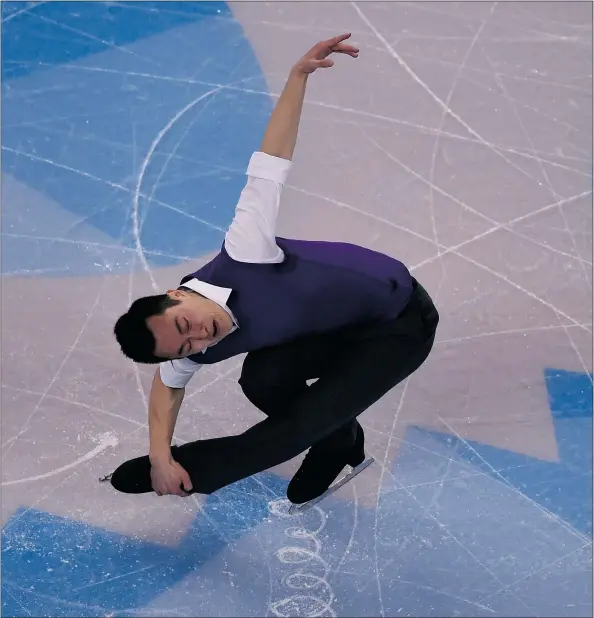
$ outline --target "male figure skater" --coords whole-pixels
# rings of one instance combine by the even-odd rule
[[[123,353],[138,363],[160,363],[152,384],[149,406],[149,455],[123,463],[110,477],[113,486],[122,492],[186,495],[195,492],[207,494],[288,460],[309,449],[303,463],[288,486],[287,496],[294,505],[303,505],[322,496],[346,466],[359,467],[365,460],[363,430],[356,417],[423,364],[433,345],[439,315],[430,298],[400,261],[362,247],[344,243],[299,241],[276,237],[275,228],[282,188],[290,169],[308,76],[318,68],[332,67],[333,52],[358,58],[358,49],[345,43],[349,33],[318,43],[294,65],[271,117],[259,151],[253,154],[247,170],[247,180],[219,255],[201,269],[183,278],[179,287],[161,295],[139,298],[117,322],[114,331]],[[247,352],[239,382],[246,397],[268,417],[240,435],[191,442],[180,447],[170,446],[186,383],[201,365],[215,363]]]

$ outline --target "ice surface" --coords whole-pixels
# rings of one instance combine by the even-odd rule
[[[592,4],[577,2],[429,2],[372,3],[2,2],[2,614],[6,616],[592,616]],[[361,416],[374,466],[302,517],[288,517],[284,492],[297,460],[234,485],[206,499],[119,495],[96,479],[147,449],[146,404],[153,369],[135,366],[121,357],[111,333],[114,321],[137,295],[169,288],[218,250],[245,179],[244,172],[293,61],[317,40],[350,30],[362,53],[357,61],[345,58],[310,80],[293,170],[284,193],[278,233],[294,237],[357,242],[403,259],[433,296],[441,314],[438,341],[426,365]],[[208,368],[193,379],[176,431],[177,442],[240,432],[262,417],[242,396],[237,382],[241,357]]]

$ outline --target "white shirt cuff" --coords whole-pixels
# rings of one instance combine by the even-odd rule
[[[171,361],[162,362],[159,368],[161,380],[166,387],[178,389],[184,388],[188,383],[194,374],[203,366],[188,359],[184,358]]]
[[[251,157],[247,170],[246,175],[271,181],[279,184],[284,185],[293,161],[273,156],[262,152],[254,152]]]

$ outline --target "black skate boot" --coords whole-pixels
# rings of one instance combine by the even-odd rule
[[[314,446],[310,449],[299,469],[289,484],[287,490],[287,497],[293,505],[290,512],[302,511],[310,507],[346,483],[373,462],[372,458],[366,459],[364,449],[364,433],[362,427],[357,422],[357,434],[355,443],[350,449],[338,451]],[[331,485],[346,466],[350,466],[353,470],[337,484]]]

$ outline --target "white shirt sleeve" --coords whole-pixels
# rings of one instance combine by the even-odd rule
[[[188,358],[183,358],[162,362],[159,368],[161,380],[167,387],[179,389],[183,388],[187,385],[191,378],[203,365],[194,362]]]
[[[281,192],[292,164],[290,160],[275,157],[262,152],[254,152],[251,158],[246,174],[248,178],[237,205],[234,218],[225,237],[225,248],[230,257],[237,261],[255,263],[280,263],[284,258],[284,254],[276,242],[276,228]]]

